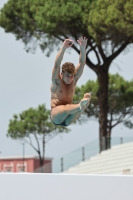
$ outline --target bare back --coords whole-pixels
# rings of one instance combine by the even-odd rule
[[[74,80],[70,83],[72,84],[67,84],[63,82],[63,81],[60,77],[59,75],[58,82],[51,85],[51,108],[55,108],[56,106],[70,104],[72,103],[74,94],[75,93],[76,81],[74,77]]]

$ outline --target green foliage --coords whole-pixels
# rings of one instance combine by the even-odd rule
[[[17,2],[13,0],[9,0],[7,4],[5,4],[1,11],[1,16],[0,26],[4,28],[6,32],[11,32],[15,35],[17,40],[21,38],[26,45],[31,42],[33,43],[36,38],[39,42],[41,49],[44,50],[47,48],[49,49],[47,56],[49,52],[53,50],[53,48],[59,45],[59,40],[57,40],[59,36],[66,35],[70,35],[76,31],[78,31],[78,33],[82,32],[83,24],[82,26],[83,11],[88,7],[89,3],[85,2],[81,3],[77,0],[73,1],[69,1],[61,0],[57,1],[47,0],[22,0],[24,1],[18,0]]]
[[[70,130],[68,129],[60,126],[56,126],[51,122],[49,117],[50,115],[50,111],[46,109],[44,105],[39,105],[37,109],[31,108],[27,109],[29,110],[24,111],[18,115],[14,115],[13,117],[14,118],[10,120],[8,130],[7,136],[12,138],[13,139],[21,139],[28,138],[33,134],[44,135],[49,138],[55,134],[63,132],[67,132]]]
[[[112,128],[119,123],[122,123],[129,128],[133,128],[132,115],[133,117],[133,80],[129,81],[124,80],[119,74],[111,75],[110,73],[109,78],[109,84],[108,97],[109,101],[108,108],[108,128]],[[92,92],[92,96],[90,104],[86,110],[85,113],[87,117],[96,118],[94,119],[98,118],[100,109],[99,106],[98,95],[97,97],[99,87],[97,81],[93,81],[89,80],[86,84],[81,86],[82,87],[76,87],[76,90],[74,98],[74,102],[79,102],[85,93]],[[85,119],[81,117],[79,120],[82,121]]]
[[[133,91],[133,80],[131,81],[127,81],[123,79],[120,75],[116,74],[117,75],[112,75],[110,76],[109,87],[109,107],[111,111],[109,112],[113,111],[113,114],[118,114],[122,112],[124,113],[128,107],[132,107]]]
[[[114,59],[125,49],[129,48],[133,41],[133,4],[132,0],[85,0],[81,1],[77,0],[22,0],[9,0],[0,11],[0,26],[4,28],[6,32],[13,33],[18,41],[20,38],[24,43],[27,51],[35,51],[38,43],[42,51],[46,51],[47,57],[55,48],[59,48],[60,44],[67,38],[72,38],[75,42],[72,47],[78,54],[80,49],[76,46],[76,42],[79,36],[84,36],[88,38],[88,41],[86,49],[86,64],[97,74],[100,90],[105,93],[99,96],[99,101],[96,97],[92,106],[91,113],[88,112],[88,116],[93,114],[97,117],[99,111],[101,116],[99,120],[100,128],[100,135],[106,135],[107,131],[107,125],[105,124],[107,117],[107,106],[108,108],[107,93],[108,83],[106,82],[108,74],[109,67]],[[89,53],[93,52],[97,60],[96,64],[91,61]],[[132,93],[132,90],[126,91],[128,93]],[[99,107],[95,104],[98,100]],[[122,87],[124,91],[123,85]]]
[[[27,143],[38,153],[40,162],[40,166],[42,166],[44,162],[45,152],[45,144],[52,138],[58,134],[64,132],[70,132],[68,131],[70,130],[65,127],[60,126],[56,126],[51,122],[50,117],[50,111],[46,109],[45,105],[39,105],[38,108],[34,109],[35,108],[28,108],[30,109],[24,111],[18,115],[15,114],[13,117],[14,118],[10,120],[8,130],[7,137],[9,137],[13,139],[18,139],[23,140]],[[32,142],[33,140],[33,136],[36,142],[36,145]],[[42,140],[40,145],[40,139]],[[39,147],[42,146],[42,148]]]
[[[0,19],[0,26],[4,28],[6,32],[11,32],[16,35],[16,39],[22,39],[26,45],[31,42],[35,42],[34,39],[38,40],[42,50],[48,49],[48,55],[53,48],[59,46],[59,39],[68,37],[72,37],[76,39],[80,35],[84,35],[89,38],[89,39],[91,43],[92,38],[98,43],[109,40],[115,45],[121,45],[125,40],[130,39],[130,43],[133,39],[133,21],[132,23],[133,15],[133,5],[132,0],[95,0],[81,1],[75,0],[71,1],[61,0],[56,1],[48,0],[19,0],[15,1],[13,0],[9,0],[4,6],[1,10]]]
[[[74,103],[78,103],[83,97],[85,93],[93,92],[92,93],[91,102],[88,108],[86,108],[86,112],[88,116],[89,117],[93,116],[97,118],[98,116],[99,107],[98,104],[98,99],[97,95],[98,87],[98,82],[96,81],[97,82],[90,80],[86,83],[87,84],[80,86],[82,87],[76,87],[74,99]]]
[[[133,4],[132,0],[96,0],[91,4],[91,8],[88,19],[88,25],[89,23],[88,29],[89,33],[94,36],[96,40],[101,41],[107,40],[108,39],[113,41],[113,43],[118,43],[123,42],[126,38],[130,37],[132,41],[133,37],[133,33],[132,35],[133,29],[133,24],[131,19],[133,19]]]

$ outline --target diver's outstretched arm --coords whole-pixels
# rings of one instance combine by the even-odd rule
[[[73,45],[73,40],[69,39],[66,39],[63,43],[63,44],[56,57],[53,70],[52,71],[52,81],[53,83],[57,82],[58,78],[59,80],[60,69],[60,65],[63,58],[63,57],[65,50]]]
[[[84,37],[80,37],[79,40],[76,41],[79,43],[80,47],[80,51],[79,62],[76,68],[76,71],[75,78],[78,79],[80,78],[83,72],[84,66],[86,62],[86,49],[87,41],[86,37],[82,38]]]

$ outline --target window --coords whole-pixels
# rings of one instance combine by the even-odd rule
[[[3,172],[9,172],[7,173],[12,172],[14,172],[14,166],[13,162],[9,162],[11,163],[6,164],[8,163],[4,163],[3,168]]]
[[[25,171],[24,167],[19,167],[19,172],[25,172]]]
[[[5,172],[9,172],[7,173],[12,172],[12,168],[11,167],[7,167],[5,170]]]
[[[17,172],[19,173],[28,171],[27,170],[27,163],[25,162],[23,163],[17,163]]]

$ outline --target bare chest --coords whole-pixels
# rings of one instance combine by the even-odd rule
[[[69,85],[67,85],[62,82],[60,82],[57,88],[56,94],[57,92],[58,97],[68,99],[74,98],[73,97],[75,90],[75,86],[73,82]]]

